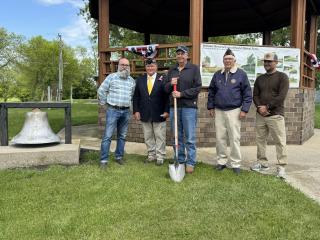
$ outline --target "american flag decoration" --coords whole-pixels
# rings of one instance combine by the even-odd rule
[[[158,52],[157,49],[159,45],[160,44],[153,44],[151,45],[147,45],[131,46],[127,46],[126,49],[127,50],[133,53],[143,57],[144,58],[151,59],[156,57]]]
[[[312,66],[318,70],[320,70],[320,61],[315,54],[309,54],[310,59]]]

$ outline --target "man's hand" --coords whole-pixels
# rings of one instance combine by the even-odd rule
[[[214,118],[215,116],[215,109],[212,109],[208,110],[210,116]]]
[[[172,85],[177,85],[178,81],[178,77],[174,77],[176,78],[171,78],[171,85],[174,86]]]
[[[165,112],[159,116],[163,117],[161,118],[167,119],[169,117],[169,113]]]
[[[239,117],[240,119],[244,119],[245,118],[247,113],[242,111],[241,110]]]
[[[107,105],[105,104],[101,104],[100,102],[100,105],[104,112],[105,111],[107,110]]]
[[[258,113],[262,115],[263,116],[265,116],[269,114],[269,113],[268,109],[266,105],[260,105],[262,106],[258,106]]]
[[[181,92],[177,91],[173,91],[172,94],[173,97],[176,98],[180,98],[181,96]]]
[[[135,112],[134,116],[135,120],[140,121],[141,118],[140,113],[141,112]]]

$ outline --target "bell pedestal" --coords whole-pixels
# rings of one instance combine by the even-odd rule
[[[71,144],[63,144],[39,146],[25,147],[18,147],[13,145],[5,146],[0,146],[0,169],[8,169],[30,167],[43,166],[59,164],[60,165],[75,165],[79,164],[80,148],[80,139],[73,139]]]

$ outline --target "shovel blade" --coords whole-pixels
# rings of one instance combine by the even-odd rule
[[[169,174],[171,179],[175,182],[181,182],[183,179],[185,175],[185,165],[183,164],[178,164],[177,166],[174,164],[169,164]]]

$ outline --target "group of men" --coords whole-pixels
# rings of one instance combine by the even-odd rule
[[[170,117],[171,131],[174,132],[174,119],[173,99],[177,98],[178,146],[178,162],[186,165],[186,173],[193,173],[196,165],[196,136],[198,96],[201,90],[202,85],[199,67],[188,62],[188,47],[179,45],[176,50],[176,64],[170,68],[166,75],[157,74],[157,63],[155,59],[147,59],[145,63],[146,73],[135,81],[130,75],[130,65],[128,59],[124,58],[119,59],[118,71],[107,76],[98,89],[99,100],[101,105],[107,105],[106,116],[106,126],[101,145],[101,153],[100,166],[105,169],[108,165],[110,146],[113,133],[117,128],[117,144],[115,152],[116,163],[124,164],[123,155],[129,120],[131,115],[130,110],[131,103],[133,100],[133,113],[136,120],[141,122],[148,153],[145,163],[155,162],[158,166],[163,165],[166,153],[165,149],[166,143],[166,119]],[[284,73],[277,71],[278,56],[274,53],[266,53],[263,60],[266,73],[257,77],[252,94],[249,80],[245,71],[237,67],[235,54],[228,48],[223,57],[224,67],[213,75],[209,88],[207,107],[210,116],[214,118],[216,136],[217,170],[221,171],[230,166],[235,174],[240,174],[241,161],[240,138],[241,120],[245,118],[253,101],[257,109],[256,120],[257,162],[250,168],[255,171],[261,172],[269,169],[266,151],[267,139],[270,132],[272,136],[276,147],[277,157],[277,176],[283,179],[285,178],[285,167],[287,163],[285,126],[284,115],[284,102],[289,86],[288,76]],[[227,153],[228,141],[230,146],[230,154]],[[175,152],[177,147],[173,144]]]

